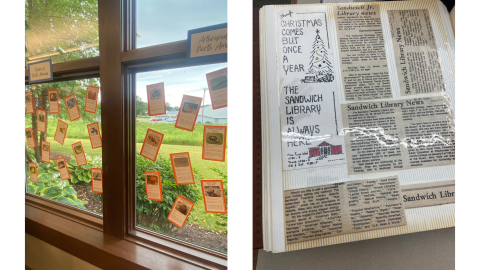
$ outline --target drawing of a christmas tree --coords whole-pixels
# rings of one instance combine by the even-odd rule
[[[305,78],[300,81],[304,83],[329,82],[332,82],[334,78],[333,73],[332,66],[328,58],[327,50],[325,48],[324,42],[320,36],[320,32],[317,28],[316,32],[317,34],[315,40],[312,47],[313,49],[311,53],[310,60],[310,66],[307,74],[311,74],[310,76],[306,76]]]

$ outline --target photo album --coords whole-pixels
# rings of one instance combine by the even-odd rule
[[[435,0],[264,6],[260,11],[260,37],[263,210],[263,244],[266,251],[283,252],[450,227],[455,226],[455,41],[450,15],[442,2]]]

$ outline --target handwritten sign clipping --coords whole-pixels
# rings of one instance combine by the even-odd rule
[[[53,80],[52,65],[52,61],[53,60],[50,59],[46,60],[33,63],[28,64],[29,78],[29,82],[32,83],[46,81]]]
[[[188,30],[188,35],[187,62],[192,62],[208,60],[215,59],[222,59],[227,60],[228,37],[227,32],[228,28],[226,23],[192,30]]]
[[[294,170],[329,165],[342,164],[346,162],[345,151],[343,137],[339,136],[340,128],[340,110],[337,82],[339,75],[335,71],[334,57],[330,30],[327,26],[327,6],[312,13],[308,7],[293,7],[288,6],[276,10],[276,43],[279,90],[279,106],[281,118],[281,125],[283,170]]]

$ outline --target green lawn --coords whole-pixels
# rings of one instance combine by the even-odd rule
[[[202,146],[192,146],[176,145],[162,144],[160,148],[159,154],[162,154],[168,157],[170,153],[189,152],[193,168],[196,168],[203,177],[203,179],[210,180],[220,180],[219,175],[209,169],[215,167],[227,173],[227,154],[226,157],[226,162],[220,162],[205,160],[202,159]],[[54,140],[53,137],[48,137],[47,141],[51,143],[51,151],[53,151],[68,155],[73,157],[73,151],[71,145],[76,142],[81,141],[86,154],[92,157],[102,155],[101,148],[93,149],[91,147],[90,141],[87,139],[72,139],[66,138],[63,146]],[[223,233],[225,232],[225,228],[217,225],[216,224],[217,219],[210,214],[205,212],[204,202],[200,199],[196,204],[191,214],[198,222],[194,222],[205,229]],[[141,149],[143,143],[137,143],[137,154]],[[196,185],[200,185],[200,181],[197,181]]]

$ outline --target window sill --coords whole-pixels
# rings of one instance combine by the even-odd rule
[[[94,225],[96,222],[87,222],[82,218],[76,218],[72,215],[66,215],[64,210],[61,212],[57,209],[48,209],[31,204],[27,196],[25,208],[25,232],[37,238],[69,253],[102,269],[226,269],[226,259],[223,259],[219,264],[167,247],[159,248],[158,246],[152,247],[131,241],[120,239],[103,233],[102,229]]]

